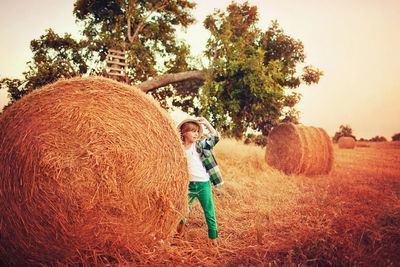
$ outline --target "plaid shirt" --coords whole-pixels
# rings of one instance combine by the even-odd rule
[[[220,170],[213,154],[212,149],[216,144],[219,140],[219,134],[215,135],[212,135],[211,137],[197,141],[197,147],[200,151],[200,157],[204,167],[209,175],[210,179],[214,186],[219,186],[223,184],[224,183]]]

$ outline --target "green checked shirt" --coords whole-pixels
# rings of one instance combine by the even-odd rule
[[[213,148],[219,140],[219,132],[217,135],[213,135],[210,137],[205,139],[199,140],[196,143],[197,147],[200,151],[200,157],[203,164],[210,178],[210,180],[215,187],[219,186],[223,184],[224,182],[219,168],[212,151]]]

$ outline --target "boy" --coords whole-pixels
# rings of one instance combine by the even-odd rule
[[[212,152],[212,149],[219,140],[220,135],[205,118],[201,117],[197,119],[186,119],[179,123],[177,127],[180,133],[189,166],[189,170],[191,179],[189,185],[189,209],[195,198],[198,198],[203,209],[208,228],[208,236],[212,245],[216,245],[215,239],[218,237],[216,220],[212,197],[211,182],[215,187],[223,184],[222,177],[219,168]],[[200,138],[203,131],[202,124],[208,129],[211,135],[210,138],[198,140]],[[178,226],[178,234],[182,236],[184,227],[185,219],[183,219]]]

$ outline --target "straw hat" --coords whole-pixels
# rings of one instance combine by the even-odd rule
[[[176,128],[177,128],[179,132],[181,127],[184,123],[189,122],[191,122],[197,124],[199,127],[199,135],[200,137],[203,133],[203,128],[201,124],[199,123],[197,119],[193,118],[187,118],[185,119],[184,119],[177,124]]]

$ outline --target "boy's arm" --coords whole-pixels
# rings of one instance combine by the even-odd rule
[[[209,131],[211,135],[215,135],[219,137],[219,132],[216,131],[214,127],[210,124],[208,120],[203,117],[199,117],[201,118],[198,118],[198,122],[201,124],[205,125],[205,126]]]

